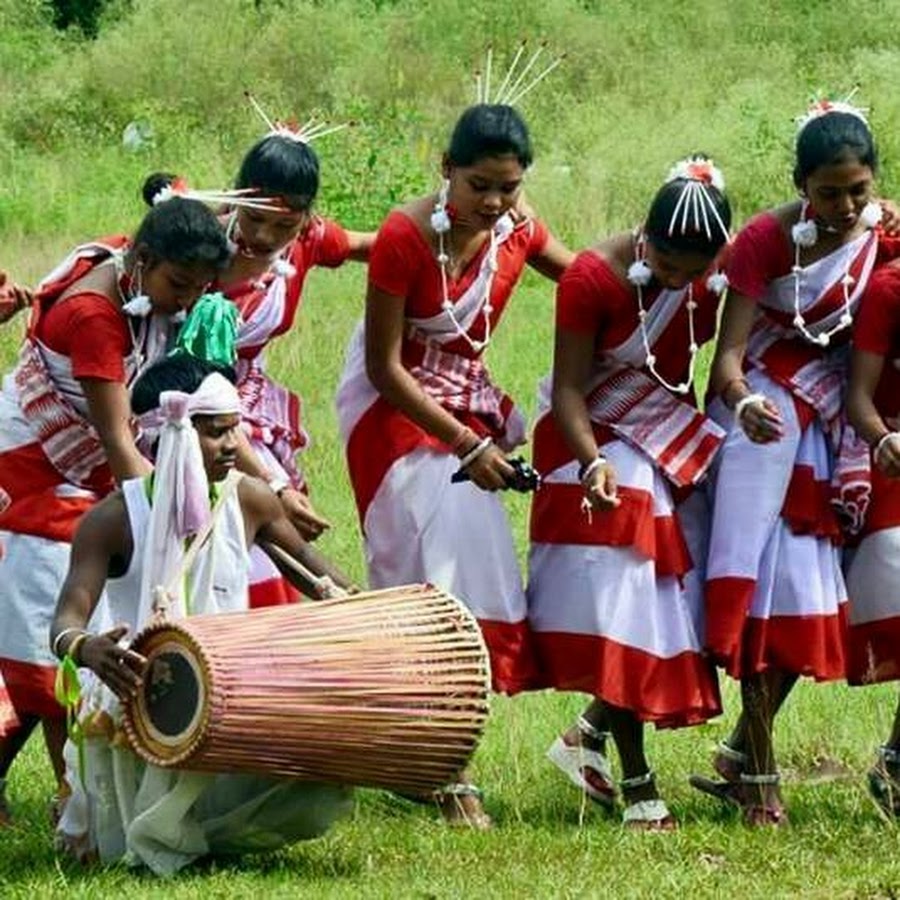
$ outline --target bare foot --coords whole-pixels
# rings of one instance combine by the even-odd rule
[[[453,826],[468,827],[477,830],[490,830],[493,826],[492,820],[483,807],[481,792],[478,788],[470,784],[453,784],[436,793],[437,803],[445,822]]]

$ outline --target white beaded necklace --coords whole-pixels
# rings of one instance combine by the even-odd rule
[[[271,271],[276,277],[289,278],[296,274],[296,268],[288,259],[290,249],[293,243],[291,239],[283,248],[272,255],[269,260],[267,270],[254,278],[252,282],[253,287],[258,290],[265,288],[264,276]],[[238,252],[236,238],[240,239],[240,229],[237,220],[237,213],[235,210],[229,217],[226,227],[226,239],[233,254]]]
[[[656,369],[656,356],[652,352],[646,325],[647,312],[643,303],[643,289],[653,277],[653,273],[644,256],[645,236],[641,231],[634,236],[634,246],[635,258],[627,273],[628,281],[636,288],[639,324],[643,344],[646,356],[645,365],[656,380],[663,386],[674,393],[685,395],[689,392],[693,383],[696,357],[699,350],[695,335],[695,320],[694,315],[697,305],[693,297],[693,282],[688,283],[686,305],[688,316],[689,340],[689,360],[687,380],[675,385],[668,382]]]
[[[497,257],[499,242],[499,220],[491,230],[486,261],[488,272],[482,296],[479,302],[485,323],[485,336],[483,341],[473,340],[459,322],[455,315],[455,305],[449,296],[447,267],[449,262],[449,256],[446,251],[444,235],[450,232],[452,225],[439,196],[431,218],[431,223],[438,237],[438,251],[437,260],[440,270],[442,294],[442,309],[448,316],[458,335],[465,340],[476,353],[480,353],[489,345],[491,337],[491,314],[493,310],[490,299],[493,280],[498,268]]]
[[[123,251],[117,250],[111,255],[117,292],[121,302],[121,309],[125,316],[126,322],[132,342],[133,354],[137,373],[142,370],[145,359],[145,345],[148,334],[148,321],[153,311],[152,303],[149,297],[140,291],[133,293],[130,288],[127,294],[122,290],[122,279],[127,274],[125,268],[125,255]],[[134,325],[135,318],[139,322],[136,330]]]
[[[791,232],[794,248],[794,263],[791,270],[794,288],[794,317],[792,323],[807,341],[825,348],[829,345],[833,336],[853,324],[853,318],[850,306],[850,289],[856,281],[850,274],[850,269],[853,259],[849,256],[841,283],[843,294],[843,312],[836,325],[826,331],[815,334],[809,330],[800,306],[802,268],[800,264],[801,249],[814,246],[818,239],[818,227],[815,220],[806,218],[810,202],[805,198],[802,203],[798,220],[792,227]],[[882,213],[880,205],[871,200],[863,209],[858,220],[868,229],[875,227],[881,220]]]

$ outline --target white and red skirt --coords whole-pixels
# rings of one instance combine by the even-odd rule
[[[858,546],[850,552],[846,572],[849,606],[847,638],[847,679],[850,684],[861,685],[900,679],[900,480],[887,478],[873,465],[872,476],[872,498],[865,529]]]
[[[612,511],[585,513],[581,508],[583,493],[577,474],[578,466],[550,415],[543,416],[534,432],[534,462],[545,477],[532,506],[528,594],[529,618],[538,661],[540,686],[584,692],[612,705],[632,711],[639,719],[666,728],[700,723],[722,711],[715,673],[703,653],[702,591],[707,522],[704,491],[694,488],[678,503],[671,486],[649,458],[601,426],[594,425],[601,452],[615,467],[621,505]]]
[[[840,564],[840,525],[830,500],[833,463],[828,438],[813,410],[763,372],[754,368],[746,375],[752,391],[761,393],[777,405],[782,417],[784,433],[780,440],[765,444],[753,444],[734,420],[733,413],[718,399],[711,403],[707,413],[729,432],[712,473],[713,501],[706,589],[706,646],[713,657],[732,677],[740,678],[771,669],[827,680],[842,678],[845,670],[844,644],[847,594]]]

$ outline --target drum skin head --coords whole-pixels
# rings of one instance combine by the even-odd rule
[[[177,766],[195,752],[205,733],[209,715],[208,676],[202,652],[190,635],[174,626],[147,634],[135,649],[147,658],[148,664],[142,687],[131,703],[125,706],[125,729],[135,750],[148,762],[165,767]]]

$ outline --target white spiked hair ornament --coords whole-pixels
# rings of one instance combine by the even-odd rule
[[[684,185],[673,210],[668,229],[668,235],[672,236],[676,230],[683,234],[690,228],[696,232],[703,231],[708,240],[712,240],[711,219],[715,222],[725,240],[729,240],[729,232],[719,213],[716,205],[709,193],[709,186],[720,192],[724,192],[725,184],[723,175],[710,159],[700,155],[695,155],[677,162],[670,170],[666,180],[667,184],[677,180],[684,179]]]
[[[250,92],[245,90],[245,96],[255,111],[268,128],[268,136],[276,135],[301,144],[308,144],[315,140],[345,129],[355,124],[354,121],[332,125],[326,122],[317,122],[315,118],[311,118],[301,125],[294,121],[283,121],[270,118]]]
[[[255,189],[243,189],[201,190],[190,188],[184,178],[176,177],[167,183],[163,183],[151,198],[151,203],[154,207],[175,198],[194,200],[211,205],[220,205],[239,206],[264,210],[277,210],[281,208],[275,199],[258,196]]]
[[[669,171],[665,184],[680,180],[685,181],[675,205],[668,229],[669,237],[677,230],[681,235],[691,231],[704,234],[712,242],[712,222],[717,226],[726,242],[730,241],[730,235],[709,192],[710,187],[723,193],[725,184],[721,171],[706,156],[694,155],[676,163]],[[653,377],[667,389],[679,395],[687,395],[692,387],[699,345],[696,338],[695,315],[697,308],[692,282],[685,287],[688,328],[688,369],[686,379],[676,384],[669,382],[658,370],[646,322],[649,312],[644,305],[644,290],[653,279],[653,272],[645,256],[647,237],[640,228],[635,234],[634,247],[635,258],[627,270],[627,279],[634,286],[637,299],[639,326],[645,354],[645,365]],[[720,296],[728,288],[728,279],[724,272],[714,271],[706,280],[707,290]]]
[[[519,102],[563,62],[565,55],[542,58],[546,50],[546,42],[541,42],[527,61],[523,61],[528,41],[523,38],[506,73],[492,94],[493,47],[489,45],[486,52],[484,71],[475,71],[475,98],[477,104],[499,104],[512,106]]]
[[[834,100],[826,97],[817,96],[812,99],[805,113],[795,118],[798,138],[809,123],[831,113],[841,113],[848,114],[857,118],[868,127],[869,123],[867,118],[868,108],[858,107],[851,102],[859,88],[855,86],[843,99]]]

